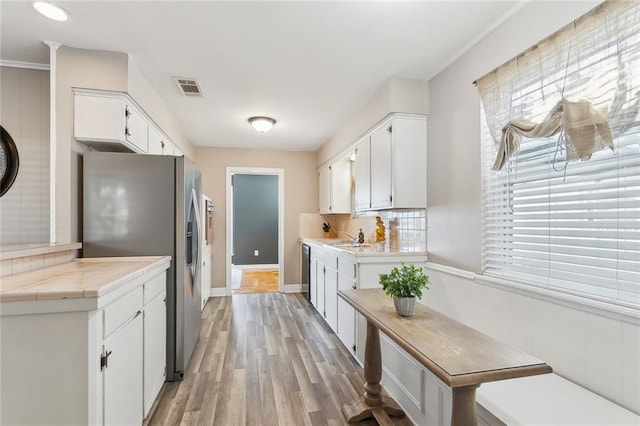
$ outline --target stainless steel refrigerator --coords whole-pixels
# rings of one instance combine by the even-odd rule
[[[183,157],[97,152],[87,152],[83,160],[83,257],[98,257],[160,255],[169,255],[173,258],[167,276],[167,381],[174,381],[182,379],[200,332],[201,315],[200,304],[200,268],[201,226],[200,221],[201,175],[192,162]]]

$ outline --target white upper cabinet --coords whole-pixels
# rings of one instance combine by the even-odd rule
[[[154,128],[149,126],[148,143],[148,149],[147,153],[155,155],[163,155],[166,147],[166,143],[164,138],[161,133]]]
[[[180,156],[184,155],[143,110],[126,93],[76,88],[74,92],[74,135],[75,139],[100,151],[131,152],[158,155],[171,155]]]
[[[329,165],[324,165],[326,166],[322,166],[318,169],[319,183],[319,213],[322,214],[331,213],[331,170]]]
[[[74,89],[74,135],[75,139],[93,147],[98,150],[143,153],[147,153],[148,124],[140,109],[125,95],[121,93]]]
[[[409,117],[399,116],[385,121],[366,136],[356,146],[356,154],[355,175],[356,179],[355,198],[355,211],[386,209],[391,208],[426,208],[426,117]]]
[[[370,154],[371,150],[370,145],[370,136],[367,136],[356,144],[355,157],[355,203],[354,203],[356,211],[371,209],[371,187],[370,182],[371,178],[370,171]]]
[[[134,146],[142,153],[147,153],[148,149],[148,133],[149,125],[142,112],[131,102],[125,102],[125,140]]]
[[[370,175],[371,209],[392,207],[393,188],[392,187],[392,126],[389,124],[380,127],[371,134],[370,143]]]
[[[340,159],[328,165],[321,166],[319,169],[319,210],[320,214],[347,214],[351,213],[351,166],[349,158],[340,158]]]

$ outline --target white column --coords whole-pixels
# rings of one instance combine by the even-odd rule
[[[62,45],[60,43],[49,41],[43,41],[50,49],[50,198],[49,202],[50,220],[50,243],[53,244],[57,242],[56,229],[56,176],[57,154],[57,133],[56,110],[56,73],[57,69],[56,62],[57,49]]]

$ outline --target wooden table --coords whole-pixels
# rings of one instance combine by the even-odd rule
[[[452,426],[477,426],[475,393],[481,383],[553,372],[552,368],[545,363],[517,349],[513,348],[418,303],[412,317],[401,317],[395,311],[391,297],[385,295],[382,289],[363,289],[359,290],[342,290],[337,293],[367,319],[367,332],[364,367],[366,384],[363,397],[344,405],[342,411],[350,424],[373,416],[381,424],[387,424],[390,416],[400,416],[404,414],[400,407],[392,400],[381,395],[380,382],[382,371],[379,331],[384,333],[452,389]]]

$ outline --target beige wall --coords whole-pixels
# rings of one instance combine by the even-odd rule
[[[226,167],[284,168],[284,284],[300,284],[298,235],[300,213],[312,213],[318,211],[318,184],[316,168],[316,152],[295,152],[260,150],[196,147],[195,152],[195,163],[202,173],[203,193],[211,198],[215,209],[213,230],[214,234],[212,272],[212,288],[226,287]]]
[[[11,188],[0,200],[0,245],[45,242],[49,242],[49,146],[50,142],[49,129],[49,71],[7,67],[0,67],[0,104],[1,124],[10,134],[16,145],[19,157],[19,168],[16,180]]]
[[[128,54],[124,53],[62,47],[57,50],[57,65],[54,73],[56,80],[56,121],[57,125],[56,156],[56,242],[63,243],[81,240],[82,230],[82,205],[81,201],[82,187],[82,153],[85,147],[73,139],[73,87],[128,92],[167,134],[176,142],[189,158],[193,158],[194,154],[193,146],[182,133],[167,108],[139,70]]]
[[[387,80],[374,94],[360,110],[346,121],[344,125],[328,140],[324,143],[318,151],[317,165],[324,163],[352,143],[360,136],[390,113],[406,113],[429,114],[429,88],[427,83],[423,81],[398,78],[392,77]]]
[[[188,158],[194,158],[194,146],[183,133],[174,117],[164,102],[153,88],[137,66],[132,56],[128,56],[128,92],[133,98],[178,147],[183,151]]]
[[[55,205],[56,227],[56,242],[63,243],[78,241],[81,237],[81,224],[82,208],[81,202],[82,186],[81,178],[82,170],[82,147],[73,139],[73,97],[72,88],[77,87],[119,91],[127,91],[127,55],[122,53],[97,51],[62,47],[58,49],[56,57],[57,65],[53,71],[56,81],[56,166]]]

